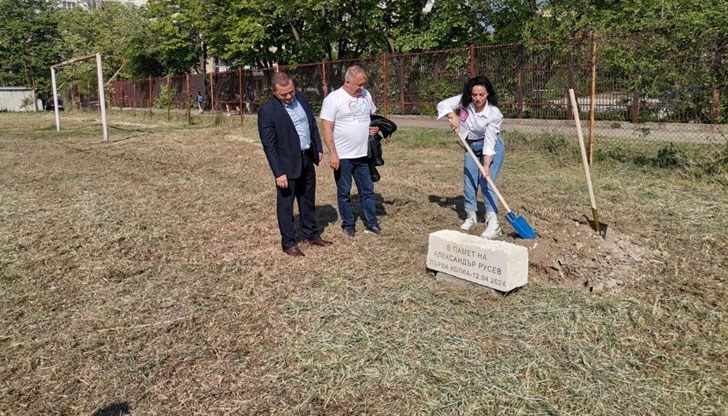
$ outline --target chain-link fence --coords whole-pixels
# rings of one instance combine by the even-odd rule
[[[369,75],[368,87],[381,113],[404,126],[445,129],[445,123],[435,121],[435,106],[438,101],[460,93],[465,80],[474,75],[486,75],[491,79],[498,94],[499,106],[505,115],[504,130],[509,136],[506,141],[547,142],[551,148],[561,142],[566,150],[576,132],[568,90],[574,88],[578,101],[578,107],[591,158],[610,157],[620,160],[632,158],[668,165],[726,163],[728,127],[720,110],[728,107],[724,83],[705,86],[699,83],[687,83],[667,78],[669,74],[695,73],[696,62],[673,62],[668,74],[650,74],[656,79],[650,91],[644,91],[634,80],[643,75],[626,73],[605,54],[598,54],[600,49],[627,47],[618,36],[598,42],[592,39],[575,40],[568,48],[549,43],[526,46],[522,44],[483,46],[404,54],[391,54],[361,59],[328,61],[279,67],[294,77],[297,87],[308,95],[317,110],[326,95],[343,84],[343,73],[352,64],[362,65]],[[183,109],[189,115],[197,110],[193,99],[199,91],[204,98],[202,109],[212,114],[241,115],[253,112],[270,97],[269,82],[272,68],[259,69],[240,69],[233,72],[115,81],[111,105],[118,107],[173,109]]]

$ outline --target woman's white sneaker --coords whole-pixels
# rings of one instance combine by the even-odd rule
[[[481,234],[481,238],[490,239],[494,238],[498,236],[502,233],[502,229],[499,225],[497,214],[493,212],[488,212],[486,216],[487,225],[485,231]]]
[[[468,231],[475,225],[477,224],[477,218],[474,216],[470,217],[470,216],[466,218],[466,219],[461,226],[461,230]]]

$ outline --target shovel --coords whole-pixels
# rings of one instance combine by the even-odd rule
[[[489,186],[492,189],[507,212],[505,216],[510,224],[521,238],[526,239],[536,239],[537,237],[533,229],[523,217],[514,214],[502,196],[489,176],[486,175],[485,169],[469,145],[459,132],[456,132],[463,146],[468,152],[478,167],[481,173],[486,179]]]
[[[594,220],[593,222],[587,220],[592,228],[600,235],[604,238],[606,235],[607,224],[600,224],[590,173],[580,120],[577,100],[573,89],[569,89],[569,93],[570,97],[573,115],[576,122],[577,131],[582,161],[585,173],[590,199],[592,212]]]

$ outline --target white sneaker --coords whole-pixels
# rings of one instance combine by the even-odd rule
[[[498,222],[497,214],[488,211],[486,219],[487,223],[487,227],[481,235],[481,237],[486,239],[490,239],[494,238],[498,236],[503,232]]]
[[[467,217],[466,219],[461,226],[461,230],[467,231],[471,229],[473,226],[477,224],[477,218],[475,217]]]

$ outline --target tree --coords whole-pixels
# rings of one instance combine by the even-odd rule
[[[66,55],[75,56],[101,52],[104,60],[104,69],[109,77],[121,68],[123,75],[143,77],[148,75],[157,76],[167,72],[157,56],[157,42],[152,32],[150,22],[145,9],[109,2],[88,11],[80,8],[59,11],[64,23],[62,30]],[[91,76],[95,78],[95,70],[90,63],[87,67]]]
[[[503,43],[520,42],[524,40],[524,30],[533,19],[538,18],[542,5],[545,1],[533,0],[492,0],[483,3],[484,7],[483,13],[489,16],[488,21],[492,29],[493,34],[491,41],[494,43]]]
[[[61,57],[61,47],[58,34],[58,20],[53,8],[50,3],[42,0],[0,0],[0,19],[3,23],[3,29],[0,34],[0,85],[9,86],[25,86],[34,88],[40,93],[46,94],[50,92],[50,66],[58,62]]]
[[[205,47],[195,50],[197,54],[204,53],[206,48],[209,53],[229,60],[236,66],[249,65],[266,67],[275,63],[286,64],[338,59],[349,59],[370,55],[462,46],[473,43],[483,43],[489,36],[483,13],[469,2],[450,0],[437,0],[430,12],[423,11],[427,0],[364,0],[357,2],[342,0],[294,0],[287,2],[262,2],[255,0],[212,0],[203,2],[199,0],[185,0],[173,3],[169,0],[151,0],[150,10],[155,19],[155,30],[162,38],[162,56],[183,56],[178,61],[189,61],[193,51],[190,47],[198,42]]]
[[[722,94],[726,84],[728,39],[728,2],[724,0],[634,0],[627,2],[612,1],[560,0],[544,2],[544,12],[530,22],[527,28],[527,40],[551,38],[566,48],[570,39],[589,36],[592,32],[599,38],[601,62],[610,62],[610,69],[628,81],[627,87],[636,91],[635,97],[647,95],[661,100],[673,100],[673,105],[687,111],[710,107],[708,112],[690,115],[690,119],[698,121],[720,121],[719,111],[725,100]]]
[[[389,28],[396,51],[404,52],[463,47],[473,44],[484,44],[490,39],[489,24],[481,2],[445,0],[437,0],[430,4],[432,9],[425,9],[426,1],[389,1],[387,5],[387,24],[384,28]]]
[[[203,71],[207,53],[201,28],[205,24],[211,13],[206,12],[208,6],[211,6],[209,10],[214,10],[215,1],[205,2],[198,0],[151,0],[148,4],[149,16],[151,20],[151,29],[158,39],[157,52],[159,60],[168,73],[175,74],[182,74],[195,67],[198,71]]]

